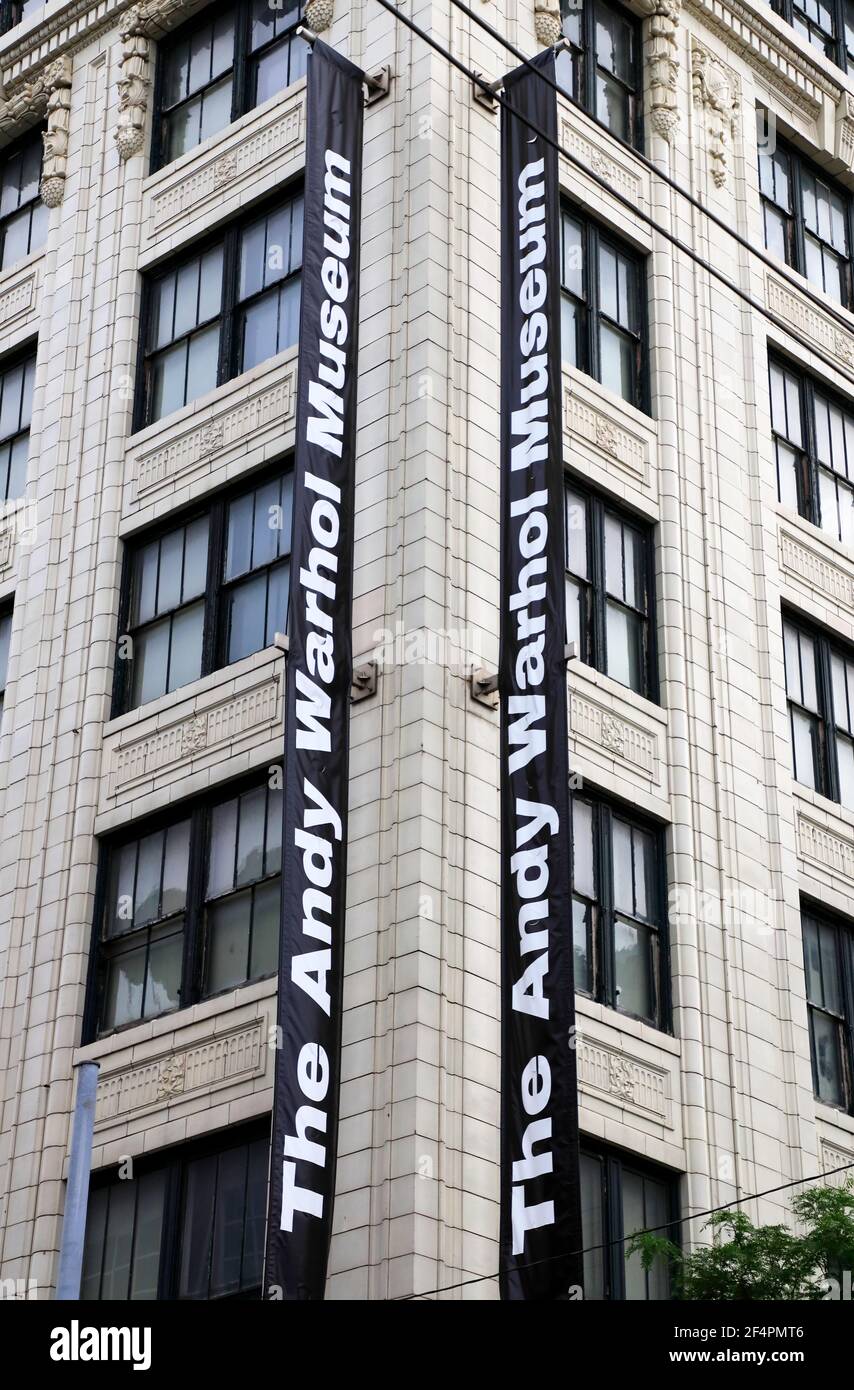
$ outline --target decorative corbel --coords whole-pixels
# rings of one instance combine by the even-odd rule
[[[537,41],[542,48],[553,47],[561,39],[562,29],[559,0],[534,0],[534,14],[535,32]]]
[[[333,18],[334,6],[334,0],[308,0],[304,13],[304,24],[315,33],[319,34],[330,26]]]
[[[41,197],[44,204],[51,209],[57,207],[63,202],[66,180],[71,108],[72,65],[70,55],[65,55],[52,64],[46,75],[49,87],[46,105],[47,128],[43,136],[44,150],[41,186]]]
[[[16,87],[10,92],[4,91],[0,103],[0,132],[14,135],[23,127],[43,118],[47,109],[50,93],[63,60],[59,60],[42,69],[36,76]]]
[[[119,63],[121,74],[118,80],[119,98],[119,114],[115,137],[121,159],[127,160],[142,150],[145,142],[145,127],[151,84],[151,40],[168,30],[170,24],[186,7],[185,0],[139,0],[125,14],[119,29],[119,35],[122,45],[122,55]]]
[[[646,62],[649,75],[650,97],[650,123],[658,135],[670,142],[679,119],[677,103],[678,49],[678,30],[681,0],[645,0],[645,8],[648,15],[646,41]]]
[[[734,140],[740,113],[740,99],[737,78],[729,69],[693,39],[691,53],[692,75],[692,92],[694,105],[707,113],[706,127],[708,138],[708,151],[712,178],[716,187],[721,188],[725,185],[728,171],[729,149]]]

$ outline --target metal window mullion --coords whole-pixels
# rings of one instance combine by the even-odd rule
[[[600,292],[599,239],[598,230],[594,224],[587,222],[584,226],[586,244],[585,267],[587,282],[585,287],[588,307],[588,372],[597,381],[601,381],[600,311]]]
[[[232,111],[232,122],[251,109],[248,77],[251,65],[251,41],[250,37],[251,5],[238,3],[233,6],[235,18],[234,32]]]
[[[239,264],[238,252],[243,225],[228,227],[223,238],[223,287],[221,309],[220,349],[218,367],[218,385],[230,381],[237,371],[236,356],[235,327],[238,307],[240,303],[238,282]]]
[[[606,619],[607,599],[605,577],[604,506],[598,498],[589,498],[589,520],[588,565],[591,578],[590,591],[592,601],[591,628],[590,632],[592,664],[595,669],[605,672],[607,664],[607,626]]]
[[[841,975],[843,1006],[843,1017],[841,1021],[843,1062],[844,1070],[843,1083],[846,1107],[849,1113],[854,1113],[854,933],[849,926],[838,930],[838,943],[841,956]]]
[[[615,921],[612,828],[612,816],[610,808],[602,803],[593,803],[599,832],[598,840],[600,901],[602,905],[601,957],[602,967],[602,1002],[612,1008],[616,1007]]]
[[[802,168],[800,158],[791,150],[787,150],[789,162],[791,211],[789,217],[792,228],[792,237],[795,269],[806,278],[805,228],[801,180],[802,180]]]
[[[224,566],[224,548],[225,538],[224,515],[226,505],[221,498],[212,504],[208,514],[208,558],[204,599],[205,605],[202,648],[202,674],[207,675],[220,668],[224,658],[221,634],[221,604],[222,590],[220,580]]]
[[[581,56],[583,81],[582,104],[585,110],[591,114],[595,111],[595,82],[596,60],[595,31],[594,0],[583,0],[581,34],[582,52]]]
[[[815,637],[816,647],[818,655],[817,686],[819,712],[817,716],[820,734],[823,730],[824,765],[820,770],[820,779],[825,785],[819,789],[832,800],[840,802],[840,785],[832,688],[830,646],[825,638]]]
[[[204,919],[204,878],[206,866],[206,847],[209,816],[208,805],[197,807],[191,812],[187,870],[187,885],[184,915],[184,947],[182,959],[181,1008],[197,1002],[202,993],[201,973],[203,962],[202,926]]]
[[[624,1234],[622,1179],[622,1163],[617,1159],[609,1155],[605,1160],[607,1175],[607,1224],[609,1283],[609,1292],[612,1300],[621,1301],[625,1300],[625,1285]]]

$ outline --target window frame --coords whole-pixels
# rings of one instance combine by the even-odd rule
[[[19,367],[23,367],[22,387],[26,377],[27,364],[32,364],[33,378],[33,396],[35,392],[38,366],[38,339],[31,339],[28,343],[15,349],[6,356],[0,359],[0,381]],[[28,444],[25,472],[30,462],[29,443],[32,427],[32,413],[26,430],[19,428],[12,434],[0,440],[0,450],[15,440],[26,436]],[[3,482],[4,494],[0,499],[0,507],[7,507],[26,501],[26,477],[25,475],[24,490],[19,496],[12,497],[5,494],[6,481]]]
[[[844,806],[840,793],[840,778],[837,747],[837,731],[834,706],[831,658],[835,652],[842,660],[854,662],[854,648],[836,634],[830,632],[785,605],[781,610],[785,676],[785,627],[789,626],[816,645],[816,691],[818,711],[814,713],[792,697],[786,684],[786,700],[791,756],[791,775],[796,786],[803,786],[839,806]],[[813,787],[797,779],[795,769],[792,704],[812,715],[817,722],[820,747],[819,785]]]
[[[827,51],[827,43],[824,47],[825,56],[843,71],[849,71],[854,65],[854,54],[848,52],[845,36],[845,9],[844,0],[826,0],[832,12],[834,34],[827,36],[834,49],[832,54]],[[811,38],[795,25],[794,12],[801,7],[795,7],[793,0],[771,0],[772,9],[782,19],[789,24],[810,48],[820,51],[817,45],[812,44]],[[804,15],[804,21],[810,24],[810,36],[813,32],[811,21]],[[817,32],[820,27],[815,25]]]
[[[854,921],[830,910],[822,904],[802,895],[800,906],[805,971],[804,994],[806,1003],[813,1093],[817,1102],[841,1113],[854,1115]],[[803,926],[804,918],[814,919],[819,926],[831,929],[835,935],[840,987],[843,1011],[838,1020],[841,1035],[842,1077],[844,1100],[843,1106],[837,1106],[819,1096],[816,1057],[813,1041],[812,1012],[814,1008],[828,1016],[834,1016],[824,1005],[811,1005],[806,970],[806,950]]]
[[[133,628],[130,623],[134,598],[134,570],[136,558],[142,549],[196,520],[208,517],[208,553],[206,586],[201,597],[204,607],[201,670],[197,681],[237,663],[228,660],[227,639],[228,593],[251,575],[259,574],[283,563],[283,556],[232,581],[225,578],[228,510],[231,504],[270,483],[294,474],[294,455],[290,453],[254,473],[244,475],[227,488],[200,499],[194,504],[158,521],[156,525],[125,538],[120,589],[115,665],[113,678],[111,720],[146,708],[146,704],[132,704],[133,662],[121,659],[117,649],[121,640],[161,621],[165,613]],[[197,598],[168,612],[175,613],[198,602]]]
[[[631,1152],[600,1143],[583,1133],[580,1138],[580,1152],[584,1156],[601,1164],[601,1204],[604,1248],[602,1254],[604,1297],[602,1301],[626,1301],[625,1237],[624,1228],[623,1173],[626,1168],[644,1179],[661,1183],[666,1189],[669,1229],[659,1233],[678,1246],[681,1242],[679,1194],[681,1174]],[[583,1234],[583,1246],[588,1248],[588,1237]],[[671,1270],[670,1288],[671,1296],[673,1291]]]
[[[220,244],[223,249],[222,296],[219,315],[203,321],[207,326],[219,322],[219,342],[217,358],[217,380],[211,390],[216,390],[244,374],[244,369],[239,364],[239,320],[246,306],[259,295],[240,299],[240,247],[242,234],[254,224],[278,209],[286,207],[303,198],[303,184],[300,176],[281,187],[238,217],[223,224],[218,229],[143,271],[139,337],[132,430],[134,434],[163,422],[179,411],[191,408],[192,400],[155,419],[151,417],[152,382],[149,364],[176,344],[203,330],[199,325],[160,348],[149,349],[156,283],[201,258]],[[303,276],[303,259],[301,253],[299,266],[274,283],[280,288]],[[281,349],[264,361],[270,361],[284,351],[296,350],[297,342],[290,348]],[[259,293],[270,293],[271,285]]]
[[[581,46],[578,50],[572,44],[572,52],[579,52],[582,69],[582,95],[577,99],[561,86],[561,92],[571,104],[582,110],[614,139],[630,150],[642,153],[644,148],[643,97],[643,55],[642,24],[639,17],[616,0],[583,0],[581,19]],[[613,131],[597,114],[596,91],[596,77],[599,66],[596,44],[596,19],[595,12],[597,3],[603,8],[614,13],[631,28],[633,35],[632,88],[628,88],[621,78],[613,77],[629,94],[629,139],[625,138]],[[561,13],[562,33],[565,16]],[[564,34],[568,44],[572,41]]]
[[[778,139],[775,148],[785,153],[789,161],[791,210],[788,214],[787,243],[792,257],[787,256],[784,263],[804,279],[806,293],[814,292],[849,311],[854,311],[854,198],[848,189],[786,139]],[[844,292],[841,299],[837,299],[807,276],[806,229],[803,200],[803,185],[804,173],[826,185],[843,202],[848,250],[847,257],[835,251],[843,268]],[[782,212],[781,206],[763,192],[761,181],[761,147],[757,147],[757,180],[763,224],[763,249],[773,256],[777,254],[768,245],[765,229],[765,210],[768,205]]]
[[[591,596],[592,616],[588,614],[587,625],[589,630],[585,651],[579,654],[581,661],[628,691],[656,704],[660,703],[658,671],[657,614],[655,574],[656,539],[654,522],[633,512],[617,500],[589,486],[581,476],[566,467],[564,473],[564,504],[570,491],[582,497],[587,505],[587,550],[588,578],[584,581],[568,568],[568,542],[565,574],[587,589]],[[644,546],[643,574],[647,599],[647,609],[644,619],[644,688],[637,693],[607,673],[607,617],[608,597],[605,580],[605,518],[608,512],[623,523],[642,533]]]
[[[131,1182],[162,1171],[166,1174],[164,1207],[161,1225],[159,1262],[156,1301],[194,1302],[203,1300],[179,1299],[182,1222],[188,1167],[200,1159],[224,1154],[233,1149],[246,1148],[262,1140],[270,1141],[270,1115],[261,1118],[232,1128],[220,1129],[191,1141],[159,1150],[134,1160],[134,1175]],[[113,1188],[119,1183],[113,1168],[107,1167],[91,1173],[90,1194],[105,1188]],[[262,1284],[256,1286],[211,1301],[219,1303],[255,1300],[261,1298]],[[136,1215],[135,1211],[133,1237],[136,1241]],[[102,1300],[83,1300],[84,1305]]]
[[[666,827],[635,807],[585,785],[583,789],[570,791],[570,847],[572,871],[572,905],[577,897],[588,899],[575,888],[575,839],[574,808],[577,800],[592,807],[593,866],[597,895],[593,902],[597,920],[592,922],[588,931],[588,953],[592,975],[592,991],[579,988],[578,981],[574,980],[575,993],[613,1011],[619,1017],[633,1018],[658,1031],[672,1035],[672,1007],[670,930],[667,907],[667,864]],[[652,917],[646,925],[658,942],[657,974],[653,981],[656,994],[656,1019],[640,1016],[619,1008],[616,999],[616,970],[614,924],[617,917],[631,917],[615,906],[614,889],[612,822],[614,818],[652,836],[655,842],[656,868],[653,885],[657,923]],[[574,920],[571,914],[570,930],[574,937]]]
[[[846,399],[840,392],[803,369],[800,364],[771,348],[768,353],[771,436],[775,449],[778,501],[781,506],[789,505],[780,498],[780,481],[776,450],[777,440],[800,456],[796,476],[798,515],[821,531],[822,538],[847,549],[854,549],[854,543],[850,548],[836,533],[822,526],[820,477],[823,470],[845,482],[844,476],[821,462],[818,455],[816,397],[822,397],[842,412],[854,418],[854,400]],[[771,389],[771,371],[775,368],[796,379],[798,388],[799,415],[802,443],[799,447],[776,430],[773,421],[773,393]],[[851,493],[854,498],[854,457],[852,457]]]
[[[253,64],[260,54],[267,52],[285,39],[284,34],[270,40],[258,50],[251,49],[252,6],[240,0],[220,0],[219,4],[206,6],[168,34],[157,46],[152,108],[153,112],[151,151],[149,173],[154,174],[183,158],[190,156],[207,141],[202,141],[184,153],[171,159],[166,157],[166,113],[163,108],[163,96],[166,74],[166,62],[171,51],[198,30],[206,27],[228,12],[234,11],[234,36],[233,61],[228,71],[232,73],[232,96],[230,122],[219,133],[206,139],[217,139],[239,118],[258,108],[251,100]],[[299,6],[298,15],[292,29],[286,32],[292,37],[303,20],[304,0]],[[182,102],[169,109],[174,111]],[[211,79],[214,84],[222,79]]]
[[[581,332],[583,361],[575,365],[574,369],[594,380],[608,392],[612,389],[601,382],[601,321],[612,324],[619,333],[636,339],[636,358],[634,366],[634,399],[619,398],[642,413],[650,416],[650,361],[648,315],[648,255],[635,248],[568,199],[560,198],[561,261],[563,252],[563,215],[581,225],[582,241],[582,300],[564,285],[562,263],[560,269],[561,304],[568,298],[581,307],[584,325]],[[639,327],[636,334],[610,318],[600,306],[601,296],[600,252],[603,243],[634,264],[636,281],[635,310]],[[572,363],[563,354],[563,341],[561,337],[562,364],[572,367]]]
[[[206,892],[210,834],[213,808],[258,788],[269,787],[269,767],[265,765],[238,778],[218,784],[203,795],[173,804],[145,818],[122,826],[119,832],[99,837],[94,905],[82,1033],[83,1044],[93,1043],[150,1024],[152,1020],[176,1016],[194,1005],[275,977],[276,971],[210,992],[205,990],[205,925],[207,902]],[[116,853],[124,846],[184,820],[190,821],[186,901],[184,911],[184,934],[178,1006],[162,1012],[111,1027],[101,1027],[107,955],[102,949],[104,920],[109,898],[110,874]],[[269,876],[256,882],[272,881]]]
[[[7,224],[24,209],[28,209],[30,216],[29,232],[32,236],[32,217],[34,209],[40,204],[44,208],[45,218],[49,219],[50,211],[43,202],[41,194],[44,125],[36,125],[0,151],[0,165],[4,166],[12,159],[23,153],[28,146],[39,146],[39,174],[36,195],[25,203],[19,205],[15,211],[0,217],[0,267],[5,255],[6,233]],[[49,229],[46,228],[44,242],[34,249],[30,247],[26,254],[0,271],[3,275],[8,274],[29,258],[42,253],[46,244]]]

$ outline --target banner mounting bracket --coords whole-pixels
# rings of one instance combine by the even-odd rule
[[[482,669],[472,669],[470,680],[470,687],[472,698],[491,710],[497,708],[499,701],[499,674]]]
[[[390,65],[386,65],[369,74],[365,74],[364,81],[365,92],[364,104],[367,108],[389,95],[392,73]]]
[[[351,704],[358,703],[377,694],[379,669],[377,661],[369,661],[353,669],[350,697]]]
[[[483,74],[473,74],[472,85],[472,92],[474,100],[483,106],[483,108],[491,114],[495,114],[498,107],[497,97],[503,87],[504,79],[500,78],[491,83],[486,82]]]

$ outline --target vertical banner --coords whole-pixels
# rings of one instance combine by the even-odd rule
[[[308,58],[307,137],[302,294],[300,324],[284,776],[283,878],[278,996],[278,1027],[264,1297],[300,1300],[323,1299],[330,1239],[337,1139],[346,877],[350,696],[352,676],[352,601],[354,474],[363,107],[362,72],[318,40]]]
[[[517,1300],[564,1299],[582,1280],[574,1003],[566,663],[564,523],[561,410],[559,200],[557,151],[536,130],[557,142],[556,94],[539,75],[555,78],[554,52],[549,50],[505,78],[502,115],[501,690],[502,1140],[500,1265],[502,1298]]]

